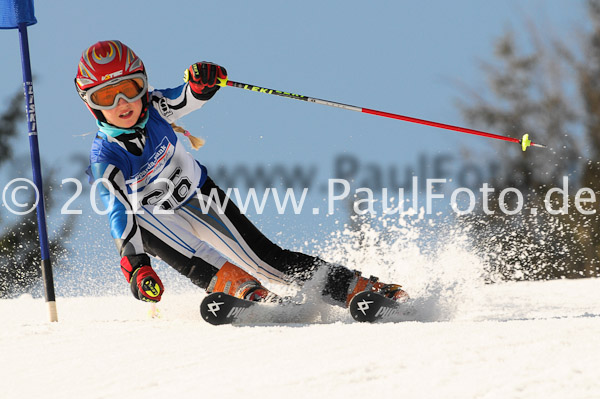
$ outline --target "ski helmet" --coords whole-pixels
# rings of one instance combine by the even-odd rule
[[[144,65],[142,61],[130,48],[119,41],[115,40],[97,42],[84,51],[79,61],[75,83],[78,92],[80,96],[97,119],[103,122],[107,122],[100,109],[92,107],[88,96],[88,92],[98,86],[103,85],[110,84],[121,80],[125,77],[131,75],[142,76],[144,87],[139,87],[143,92],[141,97],[143,106],[140,119],[144,117],[148,108],[147,77]]]

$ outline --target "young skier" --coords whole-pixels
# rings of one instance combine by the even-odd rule
[[[359,272],[325,262],[319,258],[283,249],[269,240],[247,219],[207,174],[206,168],[187,153],[174,131],[185,133],[196,148],[203,143],[173,123],[179,118],[202,107],[219,89],[219,81],[228,78],[225,68],[209,62],[194,63],[185,72],[185,83],[173,89],[153,90],[149,88],[144,64],[129,47],[116,40],[95,43],[84,51],[79,62],[75,82],[79,94],[97,121],[98,131],[90,153],[89,181],[101,179],[98,192],[108,210],[110,229],[121,257],[121,269],[136,299],[149,302],[159,302],[164,292],[163,284],[151,266],[150,255],[161,259],[207,292],[223,292],[249,300],[268,300],[270,293],[262,284],[301,284],[323,268],[326,278],[322,295],[345,307],[356,293],[368,289],[380,292],[394,300],[408,297],[399,285],[380,283],[376,277],[364,278]],[[219,213],[216,195],[221,204],[226,204]],[[208,212],[202,211],[205,204],[211,204]]]

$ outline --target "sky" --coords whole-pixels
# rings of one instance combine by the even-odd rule
[[[483,91],[486,81],[479,65],[493,56],[493,42],[509,28],[521,33],[528,19],[546,31],[568,38],[576,36],[576,28],[585,15],[584,1],[488,1],[472,0],[440,1],[337,1],[307,0],[300,2],[262,1],[201,2],[189,0],[162,2],[106,0],[100,3],[66,0],[59,2],[35,1],[37,24],[28,28],[41,152],[44,167],[59,166],[58,179],[80,176],[81,166],[70,159],[73,154],[87,157],[95,129],[94,120],[76,93],[73,80],[81,52],[95,41],[117,39],[130,46],[144,61],[151,85],[157,89],[181,85],[183,72],[192,63],[205,60],[226,66],[231,80],[454,125],[466,126],[455,101],[466,98],[461,86]],[[225,87],[204,108],[181,119],[181,124],[208,143],[194,156],[212,171],[237,166],[251,170],[257,166],[290,168],[301,167],[313,171],[315,191],[309,194],[308,204],[322,208],[320,213],[257,216],[255,222],[269,235],[287,244],[326,234],[348,218],[342,214],[325,216],[323,188],[340,167],[340,159],[353,160],[358,167],[356,180],[363,183],[382,178],[384,185],[391,180],[390,169],[402,174],[406,169],[431,168],[434,157],[449,156],[444,178],[456,178],[462,153],[466,149],[479,158],[497,150],[488,139]],[[0,100],[5,101],[23,86],[17,30],[0,31]],[[25,123],[22,134],[14,141],[16,154],[27,155],[28,145]],[[83,219],[82,225],[91,223],[101,231],[106,225],[104,219],[91,215]],[[493,132],[518,137],[524,132]]]

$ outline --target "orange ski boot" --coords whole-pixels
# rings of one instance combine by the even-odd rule
[[[207,289],[207,293],[218,292],[222,292],[236,297],[242,299],[253,301],[267,301],[271,293],[267,289],[262,286],[258,280],[240,268],[228,262],[227,261],[213,277]]]
[[[355,276],[349,285],[348,294],[346,302],[346,306],[348,306],[353,297],[360,292],[368,290],[382,294],[384,296],[399,302],[403,302],[409,299],[409,295],[405,292],[399,284],[388,284],[380,282],[378,278],[374,276],[370,276],[368,279],[362,276],[359,271],[355,271]]]

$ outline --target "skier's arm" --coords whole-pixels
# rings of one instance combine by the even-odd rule
[[[102,163],[95,163],[90,166],[95,180],[102,179],[101,184],[98,184],[97,192],[101,199],[108,213],[111,234],[114,239],[121,256],[136,255],[144,254],[143,245],[141,235],[136,219],[133,208],[126,194],[127,191],[123,174],[120,170],[113,165]]]
[[[121,256],[121,268],[135,298],[149,302],[156,302],[160,301],[164,288],[161,281],[150,265],[150,258],[144,251],[141,233],[132,207],[126,195],[127,190],[124,177],[121,171],[113,165],[102,163],[95,163],[90,166],[95,180],[102,179],[97,192],[108,212],[111,234],[114,239]]]
[[[226,69],[213,63],[202,62],[193,64],[185,72],[185,84],[172,89],[156,90],[152,91],[151,96],[151,102],[154,107],[168,123],[172,123],[187,114],[202,107],[219,89],[219,79],[227,79],[227,74]]]

